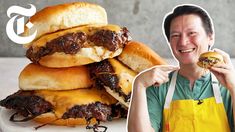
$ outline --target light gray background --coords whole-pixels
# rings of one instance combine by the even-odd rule
[[[142,42],[148,45],[153,49],[161,56],[165,58],[171,58],[172,56],[166,41],[163,35],[162,30],[162,22],[164,17],[166,13],[170,12],[172,8],[179,4],[186,4],[184,3],[196,4],[202,7],[208,11],[210,15],[213,20],[215,28],[215,38],[216,38],[214,47],[219,48],[229,53],[231,57],[235,57],[235,16],[235,0],[179,0],[175,1],[171,0],[87,0],[90,2],[99,4],[106,9],[109,23],[113,24],[117,24],[121,26],[126,26],[130,31],[134,40]],[[25,53],[25,49],[22,48],[22,45],[18,45],[9,40],[6,34],[5,29],[6,24],[9,19],[6,14],[8,8],[13,5],[18,5],[29,8],[28,4],[30,3],[35,5],[38,11],[46,6],[51,5],[68,2],[73,2],[74,0],[35,0],[34,1],[28,0],[0,0],[0,57],[23,57]]]

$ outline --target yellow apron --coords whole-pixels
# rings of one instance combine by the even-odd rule
[[[201,100],[192,100],[194,99],[186,100],[178,100],[172,101],[172,99],[175,88],[178,71],[177,71],[173,74],[167,94],[164,106],[163,117],[163,131],[166,132],[230,132],[230,129],[227,117],[222,100],[221,94],[219,89],[218,82],[215,77],[216,76],[212,75],[212,82],[213,92],[215,97],[213,97]]]

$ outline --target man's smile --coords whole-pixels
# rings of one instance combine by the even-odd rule
[[[179,50],[180,53],[189,53],[194,51],[196,49],[194,48],[190,48],[192,49],[187,49]]]

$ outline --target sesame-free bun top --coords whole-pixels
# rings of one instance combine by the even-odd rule
[[[207,68],[209,68],[215,64],[222,63],[223,61],[223,56],[217,52],[209,51],[207,52],[205,52],[201,54],[197,63],[197,65],[203,68],[209,69]]]
[[[107,24],[107,14],[105,10],[105,9],[98,5],[84,2],[76,2],[72,3],[68,3],[57,5],[47,7],[39,11],[33,16],[28,20],[33,24],[33,27],[29,29],[26,27],[25,35],[29,35],[33,33],[37,30],[37,34],[35,39],[47,33],[51,33],[56,31],[78,26],[90,24]]]
[[[199,58],[203,58],[208,57],[206,58],[211,57],[216,58],[222,61],[223,61],[223,56],[217,52],[209,51],[207,52],[205,52],[201,54]]]
[[[68,90],[80,88],[86,88],[91,87],[92,83],[91,79],[90,78],[88,69],[84,66],[65,68],[49,68],[38,65],[32,63],[28,65],[27,65],[20,74],[19,79],[19,85],[20,89],[25,90],[40,90],[44,89],[49,90]]]
[[[167,64],[165,60],[162,58],[155,52],[150,48],[144,44],[136,41],[130,41],[125,47],[123,50],[123,51],[118,57],[119,60],[128,66],[133,70],[137,72],[140,72],[148,68],[152,67],[156,65],[162,65]]]

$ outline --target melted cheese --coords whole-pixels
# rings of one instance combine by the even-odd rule
[[[91,35],[100,30],[108,30],[113,31],[119,33],[121,29],[120,27],[116,25],[111,25],[112,24],[108,25],[88,25],[76,27],[64,30],[63,30],[53,33],[45,35],[33,42],[32,45],[34,47],[40,47],[45,45],[47,43],[45,42],[50,42],[50,41],[59,37],[67,34],[72,33],[82,32],[88,35]]]
[[[127,95],[132,91],[132,86],[133,80],[136,75],[136,73],[122,64],[118,61],[114,59],[109,59],[109,61],[113,67],[115,72],[115,75],[116,73],[119,79],[119,85],[124,93]]]
[[[35,91],[35,94],[43,98],[52,104],[54,108],[54,110],[56,117],[60,118],[66,111],[76,105],[85,105],[97,102],[100,102],[107,105],[114,104],[117,102],[116,99],[115,99],[106,92],[104,90],[102,91],[94,88],[92,89],[86,89],[68,90],[63,91],[47,90],[39,90]]]

